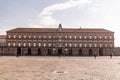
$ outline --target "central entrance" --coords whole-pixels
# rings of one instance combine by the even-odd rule
[[[58,48],[58,56],[61,56],[62,54],[62,49],[60,48]]]
[[[21,54],[21,48],[19,48],[21,47],[17,48],[17,56],[20,56]]]
[[[27,55],[31,55],[31,48],[29,48],[28,51]]]

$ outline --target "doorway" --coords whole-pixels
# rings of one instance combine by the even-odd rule
[[[28,54],[26,55],[31,55],[31,48],[28,49]]]
[[[82,56],[82,49],[79,49],[79,55]]]
[[[99,49],[99,55],[102,56],[103,56],[103,49]]]
[[[21,47],[17,48],[17,56],[20,56],[21,54],[21,48],[19,48]]]
[[[58,56],[61,56],[62,54],[62,49],[60,47],[58,50]]]
[[[93,54],[93,53],[92,49],[89,49],[89,56],[92,56]]]

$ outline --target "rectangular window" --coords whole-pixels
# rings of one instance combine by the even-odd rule
[[[11,35],[8,35],[8,38],[11,38]]]
[[[105,36],[105,39],[107,39],[107,36]]]
[[[95,47],[97,47],[97,44],[95,42]]]
[[[97,39],[96,35],[95,37],[94,35],[94,39]]]
[[[110,39],[112,39],[112,36],[110,36]]]
[[[107,47],[107,43],[105,43],[105,47]]]
[[[102,47],[102,44],[100,42],[100,47]]]
[[[51,36],[49,36],[49,39],[51,39]]]
[[[34,43],[33,46],[36,47],[36,43]]]
[[[48,46],[51,47],[51,43],[49,43]]]
[[[74,46],[77,47],[77,44],[75,42]]]
[[[19,38],[21,38],[21,35],[19,35]]]
[[[82,47],[82,44],[80,42],[79,47]]]
[[[85,42],[84,47],[87,47],[87,44]]]
[[[44,43],[43,46],[46,47],[46,43]]]
[[[19,48],[21,45],[20,41],[18,44]]]
[[[24,38],[26,38],[26,35],[24,35]]]
[[[72,44],[70,42],[69,46],[72,47]]]
[[[82,39],[82,36],[79,36],[80,39]]]
[[[41,47],[41,43],[39,43],[39,47]]]
[[[89,36],[89,39],[92,39],[92,36]]]
[[[13,38],[16,38],[16,35],[13,35]]]
[[[75,39],[78,37],[74,36]]]
[[[8,46],[11,46],[11,44],[12,43],[8,42]]]
[[[92,47],[92,44],[90,42],[89,47]]]
[[[31,35],[29,35],[29,40],[31,37]]]
[[[113,47],[113,44],[111,42],[110,47]]]
[[[34,39],[36,39],[36,35],[34,35]]]
[[[15,48],[16,45],[14,41],[13,45]]]
[[[31,47],[31,43],[27,44],[30,46],[28,47]]]
[[[84,36],[84,39],[88,38],[86,37],[88,36]]]
[[[23,46],[26,47],[26,43],[23,43]]]

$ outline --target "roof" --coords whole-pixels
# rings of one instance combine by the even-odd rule
[[[6,32],[55,32],[59,29],[57,28],[17,28],[13,29]],[[62,28],[62,32],[112,32],[112,31],[104,29],[98,28]]]
[[[0,35],[0,39],[5,39],[6,37],[6,35]]]

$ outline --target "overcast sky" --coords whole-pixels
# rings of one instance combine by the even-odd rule
[[[78,27],[87,28],[104,28],[115,32],[115,46],[120,46],[120,0],[0,0],[0,34],[6,34],[6,31],[14,28],[21,27],[35,27],[50,28],[52,27],[57,28],[59,23],[61,23],[63,27],[67,27],[80,28]]]

